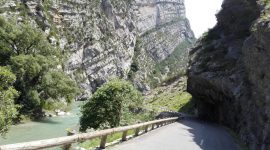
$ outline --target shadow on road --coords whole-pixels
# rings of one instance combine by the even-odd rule
[[[194,117],[186,117],[183,119],[177,122],[185,126],[186,126],[186,130],[190,133],[193,138],[193,140],[201,149],[206,150],[236,150],[240,149],[238,145],[236,143],[233,137],[228,133],[226,129],[218,125],[213,123],[209,123],[198,119]]]

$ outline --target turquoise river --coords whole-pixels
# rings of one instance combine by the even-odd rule
[[[49,118],[47,118],[39,122],[30,122],[13,126],[11,128],[4,138],[0,136],[0,145],[10,144],[22,142],[26,142],[30,141],[46,139],[50,138],[54,138],[64,136],[67,134],[66,129],[70,128],[73,129],[78,129],[79,125],[80,110],[80,106],[84,103],[80,102],[77,102],[72,106],[71,115],[65,116],[60,116]]]

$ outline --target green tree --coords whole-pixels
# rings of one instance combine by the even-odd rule
[[[22,23],[18,25],[17,25],[15,21],[7,21],[4,19],[0,17],[0,50],[1,48],[0,57],[0,64],[3,65],[7,65],[9,61],[11,56],[23,54],[25,55],[32,54],[34,55],[37,54],[45,56],[52,56],[59,57],[59,50],[56,49],[52,47],[41,30],[34,28],[30,25],[27,23]]]
[[[80,119],[80,130],[83,131],[87,130],[88,128],[92,128],[96,129],[99,128],[114,127],[119,126],[120,123],[125,121],[130,116],[126,116],[131,112],[135,113],[137,108],[138,110],[142,105],[142,98],[141,93],[136,90],[132,85],[132,84],[126,81],[118,79],[115,79],[105,84],[97,90],[89,100],[82,108],[82,115]]]
[[[76,88],[76,84],[67,76],[63,73],[65,72],[57,71],[50,71],[43,76],[41,86],[44,91],[44,95],[47,97],[49,97],[55,99],[59,99],[64,98],[68,103],[72,102],[78,93],[78,88]]]
[[[12,124],[12,120],[17,117],[17,107],[14,103],[14,99],[18,97],[19,93],[13,88],[12,84],[15,82],[16,78],[14,74],[8,69],[0,66],[0,133],[1,135],[5,134],[8,130],[11,124]]]
[[[43,32],[37,28],[33,28],[27,21],[17,24],[16,22],[0,18],[0,65],[5,66],[10,66],[17,79],[14,85],[16,89],[21,93],[16,102],[22,106],[20,112],[24,114],[30,115],[36,119],[40,118],[45,105],[47,105],[56,102],[70,103],[74,100],[79,91],[79,90],[75,82],[71,80],[68,76],[63,73],[61,65],[62,66],[63,59],[60,54],[60,50],[51,46]]]

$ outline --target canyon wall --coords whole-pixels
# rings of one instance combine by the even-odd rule
[[[154,87],[166,80],[175,76],[178,76],[185,73],[187,66],[188,57],[188,53],[187,49],[193,44],[195,40],[194,35],[190,27],[188,19],[186,18],[184,0],[136,0],[136,16],[137,14],[136,24],[138,31],[137,44],[135,48],[135,55],[133,60],[133,66],[137,66],[139,68],[136,70],[131,70],[130,75],[132,79],[139,88],[143,90],[147,90],[151,87]]]
[[[269,28],[269,2],[264,0],[259,1],[251,0],[225,0],[222,5],[222,9],[217,15],[218,24],[197,42],[196,46],[190,51],[190,64],[188,72],[188,90],[193,96],[197,103],[200,117],[216,121],[227,126],[236,131],[244,143],[254,150],[270,150],[270,73],[269,67],[270,63]]]
[[[187,53],[186,48],[190,46],[194,41],[194,35],[190,28],[189,23],[185,16],[185,9],[183,0],[96,0],[92,1],[86,0],[4,0],[0,2],[0,16],[11,19],[15,19],[18,24],[24,22],[30,22],[33,27],[42,29],[44,31],[52,45],[61,49],[66,63],[62,65],[63,69],[75,79],[80,86],[84,89],[84,93],[79,99],[85,99],[100,86],[111,78],[119,77],[131,80],[141,91],[146,91],[170,77],[177,75],[185,70],[187,62]],[[166,63],[169,61],[175,64]],[[179,57],[181,61],[176,61]]]

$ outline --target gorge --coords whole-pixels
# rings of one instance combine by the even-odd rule
[[[199,117],[206,120],[217,122],[232,129],[251,150],[270,150],[270,88],[269,84],[270,72],[268,65],[270,61],[269,40],[270,0],[224,0],[221,11],[217,15],[217,25],[206,33],[194,44],[196,40],[186,15],[184,0],[70,0],[1,0],[0,5],[0,16],[8,20],[13,20],[19,25],[25,22],[31,23],[31,27],[42,31],[52,46],[60,50],[65,62],[56,67],[62,70],[71,77],[82,90],[75,100],[86,100],[101,86],[108,81],[117,77],[131,81],[137,89],[146,94],[157,87],[164,86],[160,89],[168,89],[166,84],[187,74],[187,91],[192,94]],[[164,94],[162,90],[155,92]]]
[[[57,69],[62,70],[72,78],[79,86],[83,90],[76,100],[86,100],[104,83],[109,80],[117,77],[129,80],[142,92],[148,92],[153,88],[157,87],[165,81],[184,75],[187,66],[188,56],[187,48],[191,46],[195,40],[194,34],[190,28],[189,22],[185,15],[185,8],[183,0],[138,0],[134,1],[112,0],[93,1],[83,0],[15,0],[5,0],[0,2],[0,16],[8,21],[11,20],[18,26],[28,23],[35,29],[43,32],[46,38],[52,46],[60,50],[64,59],[63,63],[57,66]],[[43,94],[41,90],[37,95]],[[13,141],[8,141],[4,143],[9,143]]]

